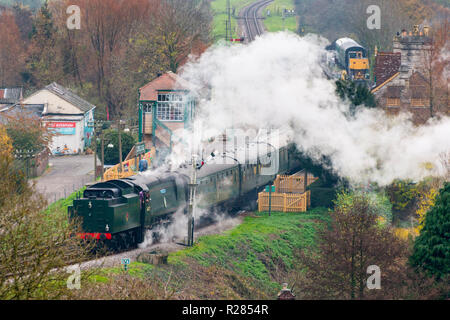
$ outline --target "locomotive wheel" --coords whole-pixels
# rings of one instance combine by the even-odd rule
[[[121,233],[120,236],[120,247],[122,250],[126,250],[129,249],[129,244],[127,240],[128,240],[127,233]]]

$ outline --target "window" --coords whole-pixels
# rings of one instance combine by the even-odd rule
[[[391,106],[400,106],[400,99],[398,98],[387,98],[386,104],[388,107]]]
[[[414,107],[424,107],[426,106],[426,102],[425,99],[421,98],[412,98],[411,101],[411,106]]]
[[[146,113],[152,113],[152,103],[144,103],[143,106],[143,112]]]
[[[183,96],[179,94],[158,94],[157,115],[157,120],[181,121],[185,120],[184,119],[184,106],[182,102],[183,100]]]

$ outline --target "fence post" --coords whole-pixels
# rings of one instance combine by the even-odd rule
[[[284,201],[283,212],[287,212],[287,202],[286,204],[287,200],[287,194],[285,193],[283,193]]]
[[[272,187],[273,186],[269,185],[269,217],[271,214],[271,193]]]

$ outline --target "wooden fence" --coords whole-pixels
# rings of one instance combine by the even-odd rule
[[[105,171],[103,176],[103,180],[108,181],[108,180],[124,178],[134,175],[138,173],[139,158],[135,157],[128,160],[122,162],[122,170],[120,170],[120,163],[111,168]],[[145,153],[142,158],[147,160],[150,169],[151,160],[155,157],[155,148],[152,148],[149,152]]]
[[[301,194],[305,192],[305,176],[304,172],[300,172],[294,175],[278,175],[274,182],[275,187],[277,192],[282,193],[290,193]],[[306,187],[312,183],[318,179],[308,172],[307,177],[307,182]]]
[[[305,193],[286,193],[272,192],[270,196],[271,196],[271,211],[292,212],[306,212],[310,204],[310,190]],[[269,192],[260,192],[258,195],[258,211],[269,211]]]

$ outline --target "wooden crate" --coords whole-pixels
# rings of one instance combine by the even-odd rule
[[[287,193],[271,192],[271,211],[292,212],[306,212],[310,204],[310,190],[305,193]],[[258,211],[269,211],[269,192],[260,192],[258,195]]]

